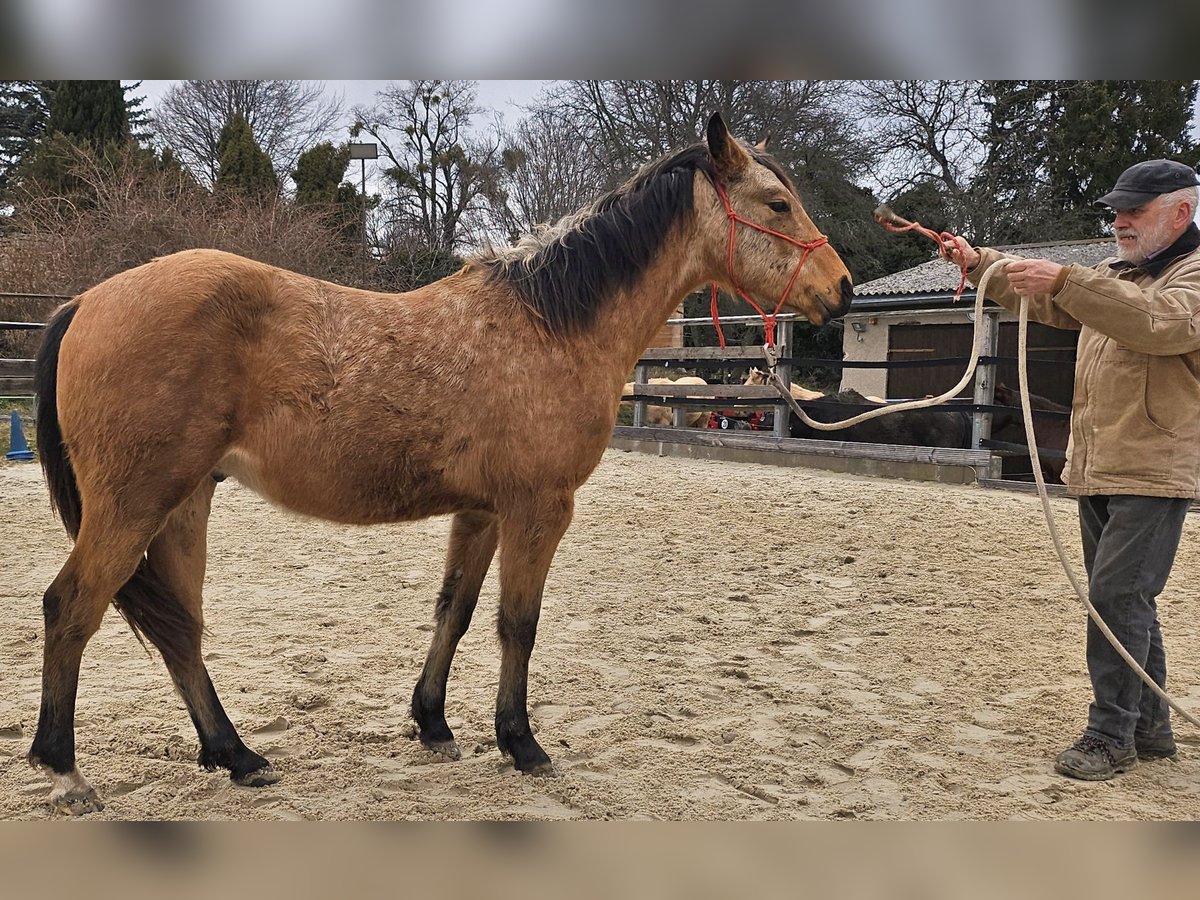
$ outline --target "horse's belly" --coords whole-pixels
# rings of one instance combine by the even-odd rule
[[[219,472],[233,478],[277,506],[308,516],[352,524],[371,524],[414,520],[468,508],[487,508],[487,502],[448,487],[434,472],[411,471],[402,464],[382,466],[361,457],[357,460],[310,457],[302,461],[282,462],[278,459],[266,460],[243,448],[235,448],[228,452],[216,467]]]

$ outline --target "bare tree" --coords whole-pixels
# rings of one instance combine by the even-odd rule
[[[602,192],[606,175],[579,152],[583,142],[579,127],[575,122],[551,110],[535,108],[513,128],[505,133],[500,168],[495,172],[499,182],[488,191],[490,205],[487,220],[489,234],[501,233],[511,241],[541,224],[549,224],[580,209]]]
[[[976,81],[875,80],[860,83],[858,89],[863,115],[871,124],[873,141],[883,161],[877,179],[882,194],[889,198],[931,182],[935,182],[945,198],[951,226],[958,229],[967,227],[976,199],[972,193],[972,181],[986,154],[986,117],[980,94],[981,83]]]
[[[726,80],[579,80],[559,82],[549,88],[539,106],[560,120],[574,123],[580,141],[578,150],[597,172],[604,173],[606,185],[612,187],[624,181],[638,166],[667,152],[696,142],[713,110],[731,111],[738,106],[737,99],[752,83]]]
[[[271,159],[276,172],[291,172],[303,151],[331,134],[343,117],[342,98],[327,95],[323,83],[291,80],[187,80],[172,86],[154,109],[154,126],[161,141],[166,144],[202,184],[214,184],[220,160],[217,150],[221,129],[235,113],[241,113],[250,125],[255,139]]]
[[[458,80],[421,80],[391,84],[378,93],[376,105],[354,107],[354,134],[365,132],[374,138],[389,165],[383,172],[391,188],[381,207],[386,233],[409,246],[415,240],[426,248],[453,255],[469,243],[471,218],[482,211],[497,182],[500,151],[499,129],[494,125],[481,131],[472,128],[472,120],[482,112],[476,101],[477,82]]]

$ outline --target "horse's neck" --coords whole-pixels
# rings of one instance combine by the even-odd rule
[[[631,285],[614,296],[597,320],[597,338],[608,348],[618,369],[627,374],[686,296],[703,282],[703,274],[695,250],[692,229],[685,226],[676,229],[664,242],[657,256]]]

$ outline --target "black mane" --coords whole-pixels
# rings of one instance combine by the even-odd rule
[[[693,212],[695,172],[702,171],[712,178],[716,177],[708,147],[700,143],[647,165],[627,183],[598,199],[589,207],[548,230],[525,238],[515,249],[494,251],[476,262],[488,270],[487,280],[504,282],[515,289],[525,305],[551,334],[560,335],[579,331],[591,324],[606,298],[633,283],[654,258],[674,223]]]

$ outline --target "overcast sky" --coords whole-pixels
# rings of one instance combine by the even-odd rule
[[[487,109],[493,109],[503,114],[506,121],[511,122],[520,117],[520,105],[527,104],[534,99],[546,81],[532,80],[483,80],[478,82],[478,99],[481,106]],[[347,114],[353,106],[373,103],[377,91],[391,82],[384,80],[332,80],[322,82],[331,94],[343,95]],[[151,107],[162,97],[173,82],[166,80],[144,80],[139,90],[147,99]]]
[[[520,106],[531,102],[548,82],[543,80],[480,80],[478,96],[482,106],[502,113],[508,122],[520,117]],[[323,82],[332,93],[340,93],[345,97],[347,110],[356,105],[374,102],[376,92],[389,82],[381,80],[344,80]],[[172,82],[161,80],[147,80],[142,83],[142,89],[152,106]],[[1198,102],[1192,120],[1193,137],[1200,141],[1200,102]]]

